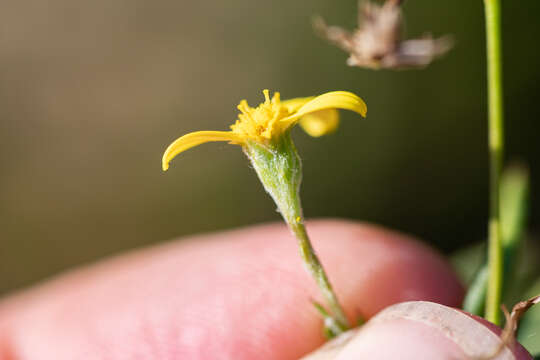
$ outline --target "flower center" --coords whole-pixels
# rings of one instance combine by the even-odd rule
[[[265,101],[255,108],[250,107],[246,100],[242,100],[238,106],[240,113],[236,122],[230,127],[232,132],[248,139],[260,142],[266,142],[279,135],[285,130],[278,120],[290,115],[289,110],[280,103],[280,94],[276,91],[271,99],[270,99],[268,90],[263,90]]]

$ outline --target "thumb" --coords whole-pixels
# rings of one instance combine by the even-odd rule
[[[522,346],[516,343],[505,346],[498,335],[501,331],[491,324],[455,309],[435,303],[420,301],[414,301],[397,304],[389,307],[381,312],[360,329],[351,331],[339,337],[303,359],[311,360],[396,359],[406,360],[431,359],[451,360],[466,359],[472,359],[523,360],[532,358]]]

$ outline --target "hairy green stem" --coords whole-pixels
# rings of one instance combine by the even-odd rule
[[[301,256],[308,271],[316,282],[324,297],[329,308],[343,331],[350,327],[349,323],[329,281],[325,271],[318,258],[312,246],[303,223],[296,222],[289,225],[296,237],[298,241]]]
[[[487,49],[488,83],[488,117],[490,176],[490,210],[488,252],[489,277],[486,301],[486,319],[498,325],[500,324],[500,309],[503,286],[503,259],[500,217],[499,194],[500,181],[504,150],[503,96],[502,79],[501,34],[500,0],[484,0]]]
[[[288,132],[265,144],[250,142],[244,146],[244,150],[257,173],[265,189],[272,197],[285,221],[297,239],[302,259],[306,268],[316,282],[321,291],[336,326],[334,327],[344,331],[350,327],[343,310],[333,290],[327,275],[312,246],[305,228],[299,192],[302,176],[302,168],[301,161]]]

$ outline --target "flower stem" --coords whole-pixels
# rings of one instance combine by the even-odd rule
[[[343,331],[350,327],[349,323],[329,281],[325,271],[318,258],[312,246],[307,234],[304,224],[299,222],[295,222],[289,225],[296,237],[298,241],[301,256],[307,269],[316,282],[322,293],[331,312]]]
[[[503,98],[502,79],[501,34],[500,0],[484,0],[486,29],[488,78],[488,120],[490,175],[490,208],[488,255],[489,276],[486,303],[486,319],[498,325],[500,324],[500,309],[503,286],[503,261],[499,198],[500,181],[504,150]]]
[[[322,293],[335,324],[334,328],[338,328],[344,331],[350,327],[343,310],[339,303],[324,269],[317,256],[311,244],[305,228],[299,192],[302,176],[302,163],[288,132],[267,144],[262,144],[255,142],[250,142],[245,145],[244,149],[265,189],[272,197],[285,221],[297,239],[300,249],[300,253],[305,266],[309,273],[313,277]]]

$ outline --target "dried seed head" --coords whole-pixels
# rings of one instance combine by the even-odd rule
[[[366,67],[375,69],[382,68],[391,68],[389,69],[423,67],[429,64],[436,58],[446,53],[452,46],[452,39],[447,36],[435,39],[428,34],[419,39],[402,40],[402,34],[403,26],[401,4],[403,0],[388,0],[382,5],[361,0],[359,5],[358,28],[352,32],[336,26],[327,26],[322,18],[316,18],[313,23],[316,32],[321,36],[350,54],[346,64],[353,66]]]

